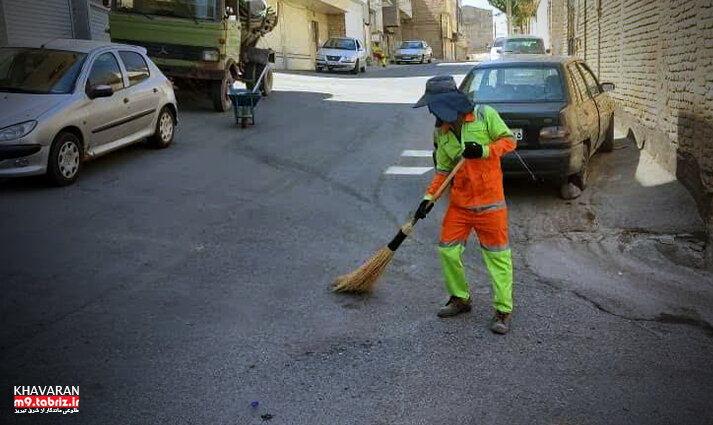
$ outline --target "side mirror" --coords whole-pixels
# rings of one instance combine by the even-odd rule
[[[615,89],[615,84],[613,83],[607,82],[601,84],[602,89],[606,92],[614,91]]]
[[[549,48],[548,48],[544,51],[548,54],[552,53],[551,52],[551,49]]]
[[[88,97],[91,99],[106,97],[111,97],[113,94],[113,90],[111,86],[107,85],[97,85],[99,86],[90,87],[87,92]]]
[[[496,48],[496,53],[500,54],[504,53],[503,52],[502,48]]]

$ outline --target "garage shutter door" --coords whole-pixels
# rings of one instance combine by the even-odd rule
[[[48,41],[54,38],[73,38],[71,12],[69,0],[3,0],[3,4],[9,44],[27,42],[33,40],[39,40]]]
[[[102,40],[109,41],[111,36],[106,31],[109,25],[108,14],[109,9],[103,6],[101,2],[92,0],[90,5],[91,25],[91,35],[93,40]]]

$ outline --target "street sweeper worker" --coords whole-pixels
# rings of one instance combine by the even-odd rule
[[[417,208],[415,216],[420,219],[425,218],[434,204],[430,202],[438,188],[462,157],[466,159],[464,164],[456,173],[452,183],[449,206],[442,223],[439,249],[445,286],[450,295],[448,302],[438,312],[439,317],[454,316],[471,310],[471,300],[462,258],[470,232],[474,230],[478,238],[483,259],[490,275],[495,313],[491,321],[490,328],[494,333],[505,334],[509,330],[511,313],[513,309],[512,292],[513,272],[510,248],[508,242],[507,210],[504,195],[500,157],[515,149],[516,143],[511,132],[496,111],[489,106],[473,104],[467,95],[458,90],[452,76],[436,76],[427,81],[425,94],[413,107],[428,106],[429,112],[436,117],[437,126],[434,133],[436,172],[423,200]]]

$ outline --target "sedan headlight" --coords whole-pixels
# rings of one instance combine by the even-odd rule
[[[352,63],[356,62],[356,57],[344,57],[343,60],[343,62],[350,63]]]
[[[31,132],[37,125],[37,121],[32,120],[10,126],[0,129],[0,142],[5,141],[14,140],[23,137]]]
[[[204,61],[211,62],[215,62],[219,61],[220,57],[220,52],[216,49],[207,49],[202,51],[202,60]]]

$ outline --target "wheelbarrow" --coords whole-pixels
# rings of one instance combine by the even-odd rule
[[[263,69],[252,90],[248,89],[239,89],[230,87],[228,95],[232,103],[236,124],[240,125],[242,128],[246,128],[248,124],[253,125],[255,124],[255,109],[262,95],[260,88],[260,84],[268,68],[267,64]]]

